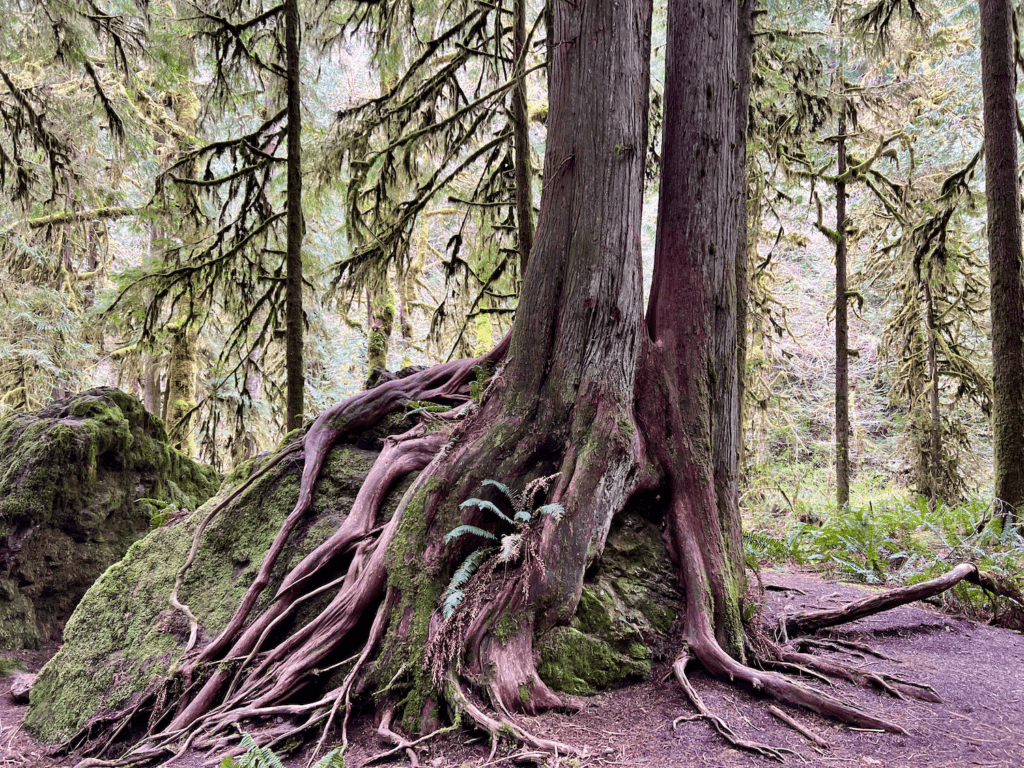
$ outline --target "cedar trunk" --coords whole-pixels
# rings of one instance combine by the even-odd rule
[[[1022,245],[1018,159],[1015,129],[1017,117],[1015,67],[1012,53],[1013,35],[1011,0],[981,0],[981,51],[984,110],[985,153],[993,349],[993,424],[995,463],[995,498],[1002,503],[1000,512],[1007,520],[1016,518],[1024,498],[1024,292],[1021,281]]]

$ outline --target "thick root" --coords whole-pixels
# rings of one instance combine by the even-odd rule
[[[704,719],[706,719],[727,742],[738,749],[748,751],[781,762],[785,762],[784,753],[793,754],[793,751],[785,748],[778,748],[742,739],[736,735],[725,721],[713,713],[693,686],[686,674],[686,666],[695,659],[687,653],[677,658],[673,665],[673,673],[690,701]],[[679,720],[678,718],[673,724],[674,729]]]

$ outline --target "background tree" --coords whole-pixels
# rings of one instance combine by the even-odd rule
[[[1024,501],[1024,289],[1021,276],[1022,261],[1020,191],[1016,131],[1018,120],[1013,40],[1012,7],[1008,0],[980,0],[982,81],[984,100],[986,187],[991,287],[993,370],[993,439],[995,451],[995,498],[1005,521],[1016,520],[1017,509]]]

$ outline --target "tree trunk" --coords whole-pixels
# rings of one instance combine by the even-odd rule
[[[190,324],[185,324],[175,330],[171,345],[170,360],[168,366],[168,382],[166,423],[173,442],[177,444],[182,453],[190,457],[195,455],[195,443],[192,426],[192,411],[196,404],[196,380],[198,368],[198,331]]]
[[[750,237],[749,224],[748,201],[751,193],[747,165],[747,144],[751,79],[752,51],[754,36],[754,13],[757,0],[740,0],[738,15],[737,60],[737,76],[738,88],[736,114],[736,137],[737,164],[742,181],[741,198],[737,213],[737,243],[735,267],[736,302],[736,430],[737,479],[743,471],[746,437],[745,418],[747,379],[747,347],[750,255],[752,249],[756,254],[757,240]]]
[[[1012,53],[1013,35],[1011,0],[980,0],[982,82],[984,102],[984,131],[993,349],[993,423],[995,463],[994,492],[1001,515],[1007,520],[1016,519],[1024,498],[1024,291],[1021,284],[1022,244],[1018,158],[1015,129],[1017,116],[1015,67]]]
[[[391,286],[389,276],[385,274],[380,283],[373,289],[367,291],[368,313],[368,346],[367,369],[367,387],[373,379],[374,369],[387,370],[389,348],[394,326],[396,311],[394,291]]]
[[[300,21],[298,0],[284,0],[286,60],[286,84],[288,121],[287,132],[287,212],[285,340],[287,389],[286,400],[286,432],[302,427],[304,411],[304,385],[303,352],[304,318],[302,306],[302,244],[304,225],[302,215],[300,59]]]
[[[532,172],[530,146],[526,70],[526,0],[514,0],[513,50],[515,86],[512,91],[512,115],[514,134],[515,173],[516,189],[516,212],[519,240],[520,274],[525,276],[534,239]]]
[[[656,364],[663,367],[668,398],[651,398],[665,413],[648,421],[648,429],[664,424],[665,435],[648,436],[651,450],[657,453],[672,485],[668,529],[670,550],[680,567],[687,598],[686,635],[693,646],[705,645],[712,630],[719,644],[736,657],[742,657],[743,639],[738,600],[745,590],[735,468],[738,425],[735,343],[735,277],[742,178],[737,160],[735,118],[738,107],[734,87],[738,59],[737,4],[707,0],[669,4],[665,96],[665,114],[688,115],[687,120],[665,120],[655,264],[647,321]],[[716,461],[718,450],[727,453]]]
[[[837,508],[841,509],[849,504],[850,460],[850,431],[848,353],[847,254],[846,210],[847,197],[845,175],[847,168],[846,152],[847,102],[845,79],[845,47],[843,21],[843,0],[837,0],[835,15],[840,51],[839,66],[833,82],[838,94],[839,107],[837,151],[838,157],[836,192],[836,204],[835,311],[836,340],[835,353],[835,409]]]
[[[927,358],[928,366],[929,404],[929,430],[928,451],[931,457],[928,463],[930,507],[934,510],[943,489],[945,477],[939,391],[939,379],[937,357],[937,332],[935,318],[935,309],[930,286],[926,280],[923,285],[926,305]]]

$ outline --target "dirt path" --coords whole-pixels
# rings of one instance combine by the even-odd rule
[[[889,766],[905,768],[955,766],[1024,766],[1024,635],[940,614],[920,603],[838,628],[831,636],[866,643],[901,662],[843,657],[847,661],[930,685],[946,700],[944,704],[899,701],[844,684],[833,692],[904,726],[908,736],[857,731],[787,707],[782,708],[832,745],[828,751],[816,751],[802,737],[769,715],[766,702],[694,670],[693,681],[706,702],[725,719],[741,737],[795,750],[788,760],[791,764],[823,766]],[[577,715],[550,714],[522,720],[533,731],[588,750],[589,757],[580,762],[548,759],[548,766],[762,766],[772,762],[730,749],[703,721],[682,722],[673,734],[672,720],[693,712],[663,663],[649,682],[592,696]],[[812,574],[766,572],[765,583],[804,592],[767,592],[770,611],[773,615],[816,607],[829,608],[864,595],[864,588],[825,581]],[[418,756],[430,768],[480,768],[485,765],[510,766],[527,758],[521,751],[503,748],[488,762],[489,744],[477,734],[464,733],[429,744]],[[6,693],[6,682],[0,682],[0,768],[62,765],[44,756],[44,749],[16,729],[25,709],[13,705]],[[371,756],[388,748],[375,732],[369,717],[358,718],[349,734],[353,745],[345,763],[350,768],[359,768]],[[191,755],[173,765],[188,767],[212,764],[209,756]],[[386,766],[409,765],[408,757],[377,763]],[[288,766],[305,766],[302,760],[287,760]]]

